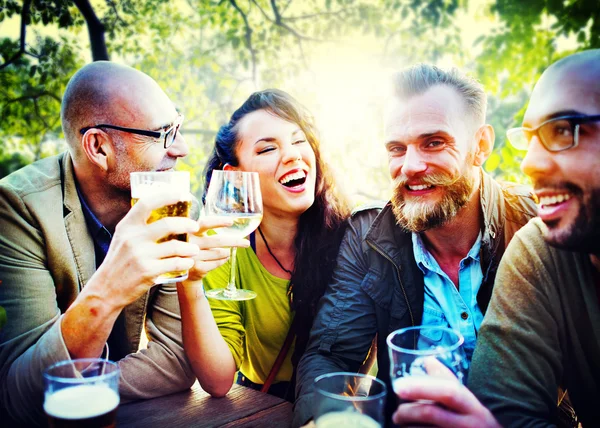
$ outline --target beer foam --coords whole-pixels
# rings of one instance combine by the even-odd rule
[[[140,184],[132,188],[132,198],[141,199],[139,198],[145,197],[149,195],[154,195],[157,191],[161,191],[169,188],[169,184],[164,182],[160,182],[151,182]]]
[[[189,172],[184,172],[180,171],[176,172],[137,172],[131,173],[131,186],[132,198],[139,199],[147,195],[153,195],[158,191],[162,191],[165,189],[171,189],[174,191],[188,193],[190,188],[190,177]]]
[[[59,390],[53,393],[46,393],[44,405],[44,409],[47,414],[56,418],[69,419],[77,419],[90,418],[102,415],[111,411],[119,405],[119,397],[116,392],[105,385],[78,385],[80,386],[69,387]]]

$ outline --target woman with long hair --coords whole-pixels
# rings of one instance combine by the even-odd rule
[[[205,195],[213,170],[226,169],[258,172],[263,202],[263,219],[258,229],[250,237],[250,247],[238,249],[236,280],[238,287],[257,291],[258,298],[246,301],[206,300],[199,286],[179,285],[178,289],[182,316],[184,345],[195,374],[204,390],[215,396],[224,396],[229,390],[238,371],[237,382],[261,390],[271,371],[275,372],[274,382],[267,392],[293,401],[293,369],[304,351],[318,302],[331,278],[339,246],[350,211],[346,201],[337,190],[327,166],[321,156],[318,140],[311,116],[305,108],[288,94],[280,90],[271,89],[253,93],[218,132],[212,154],[205,169],[206,180]],[[226,287],[230,266],[228,262],[206,275],[202,280],[205,289]],[[287,337],[296,339],[279,368],[272,369]]]

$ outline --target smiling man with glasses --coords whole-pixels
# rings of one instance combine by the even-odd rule
[[[522,127],[508,131],[508,138],[515,147],[528,150],[520,168],[531,178],[539,202],[538,216],[518,233],[508,249],[498,273],[492,302],[481,332],[471,374],[470,387],[504,426],[540,426],[550,423],[557,423],[562,414],[555,407],[566,391],[583,426],[595,426],[600,420],[600,231],[600,50],[589,50],[566,57],[546,70],[534,88]]]
[[[519,231],[509,245],[498,269],[492,298],[481,328],[469,375],[468,390],[451,377],[435,382],[407,385],[399,394],[403,400],[430,400],[439,404],[410,403],[402,406],[404,412],[396,415],[396,422],[453,427],[477,426],[538,427],[596,426],[600,420],[600,264],[600,50],[589,50],[566,57],[548,68],[535,85],[522,127],[508,131],[508,139],[516,148],[528,150],[520,168],[531,178],[538,201],[538,215]],[[489,410],[497,420],[490,419]],[[569,401],[573,407],[564,405]]]
[[[60,360],[102,356],[118,362],[121,373],[119,393],[122,400],[150,398],[189,388],[196,381],[183,348],[176,284],[154,285],[154,280],[163,273],[190,269],[190,279],[201,269],[208,270],[225,262],[229,251],[220,247],[247,245],[245,240],[231,237],[206,237],[201,234],[207,227],[224,226],[213,220],[196,221],[182,217],[173,217],[146,223],[153,209],[178,202],[181,196],[159,191],[131,207],[130,173],[134,171],[160,171],[174,168],[179,158],[186,156],[188,149],[180,130],[183,119],[168,97],[155,81],[140,71],[110,62],[95,62],[82,68],[69,81],[61,105],[61,121],[68,149],[65,153],[40,160],[2,179],[0,186],[0,305],[7,310],[8,320],[0,336],[0,420],[4,426],[28,426],[46,422],[42,407],[43,391],[42,370]],[[157,243],[165,235],[188,233],[189,242],[175,241]],[[147,349],[138,350],[143,330],[149,339]],[[199,252],[199,245],[210,251]],[[218,249],[206,244],[210,240]]]

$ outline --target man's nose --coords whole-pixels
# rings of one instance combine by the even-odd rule
[[[534,135],[530,141],[528,147],[527,152],[520,166],[523,173],[532,178],[541,175],[546,175],[550,173],[554,167],[553,154],[546,149],[540,141],[538,136]]]
[[[173,143],[167,150],[169,156],[174,157],[186,157],[189,153],[189,148],[181,131],[179,131]]]
[[[423,172],[427,169],[427,165],[422,155],[416,147],[408,146],[405,154],[401,172],[407,177],[410,177]]]

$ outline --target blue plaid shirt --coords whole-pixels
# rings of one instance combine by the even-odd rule
[[[413,249],[416,262],[424,275],[425,292],[422,325],[432,325],[448,327],[461,332],[465,340],[464,349],[470,363],[475,346],[479,328],[483,319],[483,315],[477,303],[477,294],[481,285],[483,277],[479,256],[482,236],[480,231],[479,236],[467,255],[459,264],[459,290],[441,268],[435,259],[426,248],[420,235],[416,233],[412,234]]]

